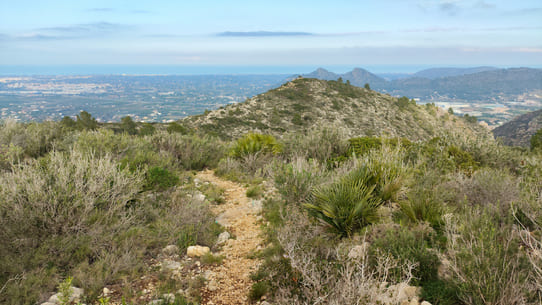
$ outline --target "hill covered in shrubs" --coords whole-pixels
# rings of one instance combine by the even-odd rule
[[[241,103],[229,105],[217,110],[207,112],[202,115],[189,117],[181,121],[185,126],[228,139],[236,138],[250,131],[273,134],[279,137],[288,132],[302,132],[313,129],[317,126],[334,126],[344,130],[348,136],[374,136],[403,137],[414,141],[428,139],[441,135],[450,130],[461,133],[472,134],[489,134],[489,132],[475,123],[449,114],[445,111],[431,104],[421,106],[406,97],[396,98],[367,89],[352,86],[348,83],[302,78],[298,78],[279,87]]]

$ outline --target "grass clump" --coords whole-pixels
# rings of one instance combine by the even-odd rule
[[[247,197],[250,198],[257,198],[261,197],[263,193],[263,189],[262,188],[260,185],[254,185],[256,186],[251,186],[251,187],[247,189],[246,194]]]
[[[262,282],[257,282],[253,284],[250,290],[249,295],[249,299],[254,302],[260,300],[269,290],[269,284],[265,281],[260,281]]]
[[[214,266],[222,264],[223,260],[224,260],[224,256],[219,255],[215,255],[209,252],[210,253],[207,253],[200,258],[201,263],[205,265],[214,265]]]

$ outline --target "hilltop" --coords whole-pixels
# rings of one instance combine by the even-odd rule
[[[249,99],[242,103],[229,105],[220,109],[184,119],[183,124],[195,129],[216,134],[226,139],[235,138],[252,131],[273,134],[280,137],[284,133],[310,130],[318,126],[333,126],[344,129],[349,136],[371,136],[383,135],[393,137],[403,137],[413,140],[424,140],[440,135],[447,131],[455,131],[463,133],[488,133],[485,129],[477,124],[468,122],[430,104],[422,106],[407,98],[400,99],[374,91],[339,82],[304,78],[298,78],[279,87]]]
[[[542,126],[542,108],[541,110],[530,112],[515,118],[511,121],[500,126],[494,129],[493,133],[496,138],[501,138],[506,145],[521,146],[528,147],[530,143],[530,139]]]

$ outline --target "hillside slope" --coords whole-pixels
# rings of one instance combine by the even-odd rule
[[[431,105],[420,106],[411,101],[398,99],[384,94],[334,81],[327,81],[315,79],[298,78],[266,93],[254,97],[242,103],[229,105],[220,109],[197,116],[188,117],[182,121],[184,125],[202,131],[213,133],[224,138],[235,138],[252,131],[273,134],[280,136],[284,133],[308,130],[322,125],[343,128],[349,136],[363,136],[380,135],[405,137],[411,140],[422,140],[438,136],[448,131],[470,134],[477,133],[490,135],[487,130],[475,123],[469,123],[458,117],[450,115],[443,110]]]
[[[542,108],[541,110],[530,112],[515,118],[511,121],[500,126],[494,129],[493,132],[496,138],[501,138],[506,145],[521,146],[528,147],[530,144],[530,139],[542,126]]]

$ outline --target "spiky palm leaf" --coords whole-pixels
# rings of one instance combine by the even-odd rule
[[[336,232],[342,236],[350,236],[354,231],[378,220],[378,215],[377,210],[382,201],[374,194],[375,185],[371,183],[372,177],[365,167],[355,171],[338,182],[328,187],[316,189],[312,195],[311,202],[304,205],[312,216],[322,220],[333,228]]]

